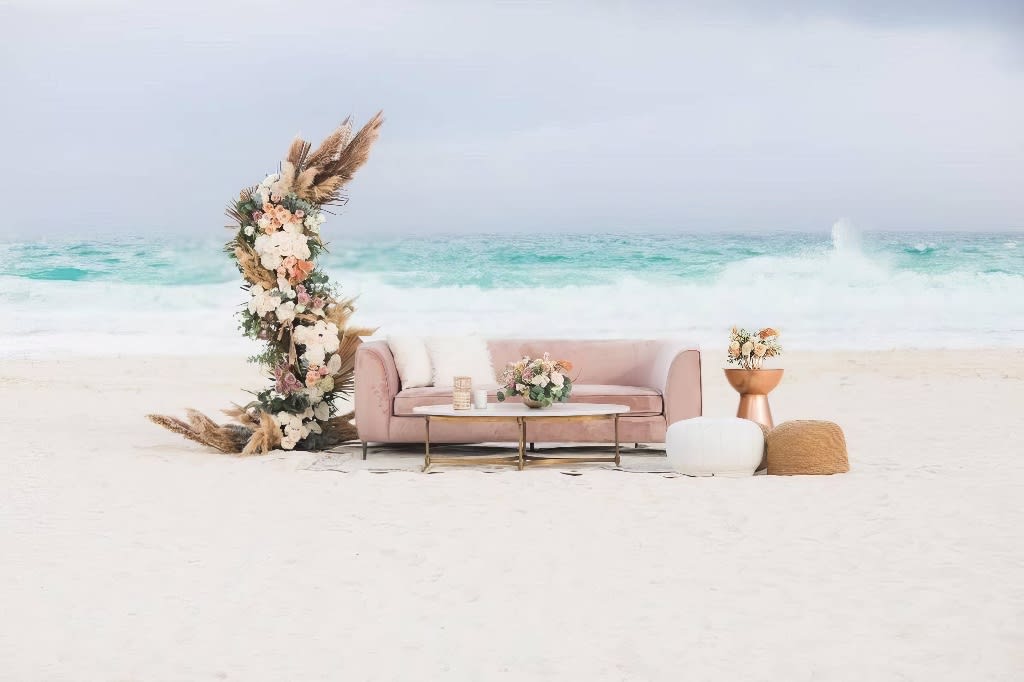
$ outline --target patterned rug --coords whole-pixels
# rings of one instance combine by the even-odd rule
[[[408,472],[423,473],[423,445],[393,445],[370,447],[366,461],[362,459],[361,444],[343,446],[320,454],[306,469],[314,471],[334,471],[342,473],[366,472],[375,473]],[[620,448],[620,466],[610,462],[581,463],[568,462],[563,466],[557,464],[531,467],[526,470],[552,470],[568,475],[581,475],[589,471],[619,471],[629,473],[655,474],[673,478],[681,475],[670,469],[663,449],[641,445]],[[500,444],[482,444],[478,445],[454,445],[432,446],[432,455],[439,457],[466,457],[466,465],[433,464],[426,473],[431,475],[454,471],[474,470],[486,473],[521,473],[513,466],[478,463],[472,461],[474,456],[493,456],[513,455],[516,448]],[[556,446],[541,446],[531,455],[549,457],[610,456],[611,448],[607,446]]]

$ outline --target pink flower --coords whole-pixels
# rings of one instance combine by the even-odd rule
[[[286,394],[301,390],[302,386],[297,377],[291,372],[289,364],[280,364],[274,368],[274,373],[276,381],[275,387],[278,392]]]
[[[295,211],[294,216],[295,214],[295,217],[300,219],[304,217],[305,215],[304,211],[300,209],[300,210]]]
[[[325,300],[319,296],[312,299],[312,309],[317,310],[322,309],[325,304]]]
[[[309,306],[313,298],[309,295],[304,286],[299,285],[295,287],[297,295],[297,304],[305,306]]]

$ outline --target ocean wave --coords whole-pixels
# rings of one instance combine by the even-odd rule
[[[502,251],[486,238],[457,238],[454,246],[420,240],[402,247],[415,258],[359,245],[325,260],[325,268],[347,295],[359,295],[357,323],[380,328],[380,333],[477,333],[490,336],[682,337],[717,349],[732,324],[781,326],[788,348],[962,347],[1020,345],[1024,329],[1024,257],[996,236],[917,239],[903,235],[873,242],[842,225],[828,239],[782,236],[772,250],[764,239],[753,239],[754,249],[741,236],[703,237],[685,245],[682,238],[576,238],[562,242],[549,236],[515,242],[521,253],[550,247],[583,255],[552,260],[523,258],[520,263],[497,265]],[[239,337],[235,315],[246,299],[236,272],[215,244],[192,245],[179,251],[159,247],[138,258],[139,243],[123,249],[87,244],[66,254],[53,247],[35,245],[36,261],[0,278],[0,303],[7,319],[0,332],[0,355],[61,351],[83,353],[253,353],[258,344]],[[40,262],[52,268],[70,267],[88,251],[93,273],[129,260],[164,263],[160,268],[141,267],[128,276],[40,276]],[[354,264],[354,251],[365,248],[375,254],[369,263]],[[933,252],[908,255],[916,243],[934,244]],[[24,257],[34,250],[22,244],[18,252]]]

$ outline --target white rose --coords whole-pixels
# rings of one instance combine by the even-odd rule
[[[519,383],[515,384],[515,389],[517,393],[522,393],[526,391],[527,387],[526,385]]]
[[[306,237],[303,233],[283,232],[282,236],[288,240],[290,253],[287,254],[303,260],[308,259],[311,255]]]
[[[742,345],[741,350],[741,354],[748,357],[753,349],[753,342],[747,341]]]
[[[252,286],[251,291],[251,297],[248,306],[248,311],[261,317],[269,312],[274,310],[281,304],[281,300],[280,296],[264,289],[261,285],[257,284]]]
[[[255,229],[252,225],[248,225],[244,227],[243,231],[245,235],[249,236],[253,236],[255,233]]]
[[[263,267],[269,270],[276,270],[282,263],[284,256],[282,256],[279,241],[277,241],[270,235],[263,234],[256,238],[254,244],[254,248],[256,252],[260,257],[260,262]]]
[[[263,187],[269,187],[278,181],[280,177],[278,173],[274,173],[267,176],[260,184]]]
[[[564,382],[564,378],[562,374],[558,372],[551,373],[551,382],[554,386],[558,387],[562,386]]]
[[[329,419],[330,413],[330,407],[326,400],[317,403],[314,409],[314,414],[315,418],[321,421],[325,421]]]
[[[287,303],[283,303],[276,308],[276,315],[278,320],[283,323],[291,322],[295,317],[296,311],[294,302],[288,302]]]

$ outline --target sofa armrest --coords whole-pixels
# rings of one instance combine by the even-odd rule
[[[390,421],[393,409],[394,399],[400,389],[400,381],[393,355],[386,341],[371,341],[360,345],[356,352],[354,379],[354,399],[355,421],[360,440],[367,442],[387,442],[389,438]]]
[[[667,424],[702,415],[702,388],[700,352],[697,348],[676,342],[666,342],[657,354],[652,365],[650,383],[651,387],[660,390],[663,396],[664,410]]]

